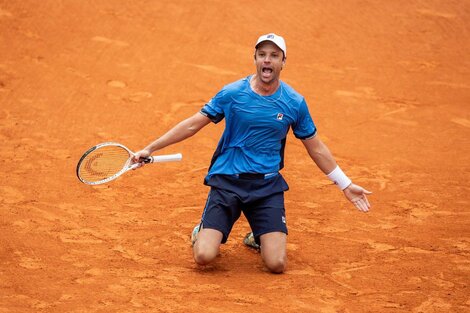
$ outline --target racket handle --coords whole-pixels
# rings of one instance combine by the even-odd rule
[[[165,155],[153,156],[149,158],[152,159],[148,162],[151,163],[164,162],[181,161],[182,159],[182,154],[180,153],[176,153],[178,154],[173,154]]]
[[[129,167],[130,170],[135,170],[137,167],[138,169],[139,163],[135,163],[130,166]]]

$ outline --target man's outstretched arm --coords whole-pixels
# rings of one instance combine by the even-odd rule
[[[200,130],[211,122],[209,118],[198,112],[192,116],[182,121],[175,126],[163,135],[155,140],[143,149],[135,153],[133,160],[135,162],[140,162],[141,159],[150,156],[154,152],[168,146],[184,140],[194,135]]]
[[[353,203],[356,207],[358,209],[363,212],[367,212],[371,206],[366,195],[372,193],[360,186],[353,184],[350,179],[346,176],[336,162],[328,147],[320,140],[318,136],[314,136],[313,138],[302,140],[305,147],[311,158],[324,174],[337,185],[343,192],[347,199]]]

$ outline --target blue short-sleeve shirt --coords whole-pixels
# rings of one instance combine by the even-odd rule
[[[300,139],[305,139],[315,136],[317,129],[310,115],[305,99],[291,87],[282,81],[279,88],[272,96],[262,96],[256,93],[251,88],[250,83],[251,75],[240,80],[225,86],[201,109],[201,113],[210,118],[215,124],[225,118],[225,129],[213,157],[206,180],[215,174],[264,173],[271,173],[276,172],[283,168],[284,150],[288,131],[291,127],[295,136]]]

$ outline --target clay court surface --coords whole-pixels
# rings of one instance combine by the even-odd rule
[[[4,1],[0,5],[0,312],[396,312],[470,312],[470,185],[470,1],[464,1],[161,1]],[[320,135],[347,174],[357,183],[372,191],[372,209],[367,215],[357,211],[311,162],[301,143],[289,134],[284,175],[291,187],[286,196],[289,265],[285,275],[268,274],[258,253],[240,243],[250,226],[241,217],[215,263],[203,269],[193,264],[189,234],[199,219],[209,190],[202,183],[224,123],[208,126],[191,139],[165,149],[161,153],[184,153],[183,162],[147,166],[106,185],[91,187],[78,182],[74,169],[82,153],[97,142],[116,141],[138,150],[181,120],[197,112],[222,86],[254,72],[253,45],[260,33],[275,32],[286,37],[288,60],[281,78],[305,96]]]

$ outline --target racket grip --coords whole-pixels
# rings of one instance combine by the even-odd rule
[[[130,170],[134,170],[138,168],[139,164],[140,163],[135,163],[129,166],[129,168]]]
[[[180,153],[178,153],[176,154],[163,155],[155,156],[150,157],[151,159],[150,163],[164,162],[181,161],[182,159],[182,154]]]

